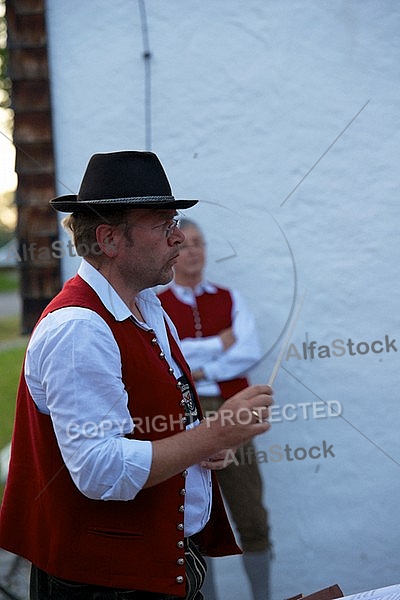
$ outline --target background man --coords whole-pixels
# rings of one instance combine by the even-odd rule
[[[31,600],[80,600],[184,598],[200,600],[205,565],[197,547],[216,556],[238,552],[210,471],[222,468],[227,449],[268,430],[268,407],[272,401],[270,388],[265,385],[248,387],[228,401],[231,420],[223,422],[220,413],[211,421],[203,420],[189,371],[181,353],[174,328],[150,287],[170,282],[183,238],[176,221],[177,209],[192,207],[195,201],[174,199],[160,160],[152,153],[128,151],[93,155],[88,165],[78,195],[62,196],[51,201],[56,210],[72,213],[65,225],[72,231],[77,252],[84,258],[77,275],[68,282],[43,313],[29,343],[18,394],[9,476],[0,515],[0,546],[32,561]]]
[[[202,232],[196,223],[183,218],[180,226],[186,238],[180,249],[180,255],[174,267],[175,277],[169,288],[159,295],[163,306],[176,325],[181,340],[183,352],[191,368],[204,413],[218,410],[231,395],[249,386],[244,373],[257,362],[261,356],[253,317],[238,292],[214,285],[204,278],[205,259],[205,241]],[[262,501],[262,481],[250,441],[237,454],[237,460],[216,475],[238,530],[242,547],[244,565],[252,590],[254,600],[265,600],[269,594],[269,557],[270,545],[267,513]],[[208,561],[208,570],[204,591],[209,600],[216,598],[215,587],[212,576],[212,562]]]

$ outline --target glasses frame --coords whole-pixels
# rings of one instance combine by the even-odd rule
[[[159,225],[155,226],[152,227],[151,230],[162,228],[164,228],[164,232],[167,240],[168,239],[169,239],[174,232],[178,229],[180,228],[181,218],[180,218],[176,216],[171,219],[170,219]]]

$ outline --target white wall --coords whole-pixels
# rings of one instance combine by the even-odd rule
[[[400,527],[399,368],[400,333],[399,304],[400,251],[398,242],[400,109],[399,91],[400,6],[389,0],[237,0],[223,1],[153,0],[146,5],[152,61],[152,147],[165,166],[176,197],[200,198],[201,202],[187,214],[202,223],[209,241],[209,278],[241,289],[257,316],[265,357],[253,372],[253,381],[267,379],[279,348],[273,347],[286,323],[295,297],[308,291],[293,339],[299,352],[305,340],[328,346],[336,339],[357,343],[396,338],[396,350],[310,359],[288,358],[275,383],[276,405],[295,404],[297,419],[276,421],[270,433],[257,440],[259,450],[269,457],[262,467],[276,553],[273,569],[274,598],[279,599],[338,583],[346,594],[399,582]],[[126,0],[50,0],[47,8],[59,194],[77,191],[88,157],[96,151],[145,148],[143,47],[138,3]],[[219,577],[221,598],[244,600],[247,588],[237,558],[222,559]],[[324,439],[335,456],[277,461],[272,445],[296,449],[322,445]],[[343,415],[323,418],[323,400],[340,402]],[[65,278],[75,271],[76,261],[64,261]]]

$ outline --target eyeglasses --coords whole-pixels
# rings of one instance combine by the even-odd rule
[[[152,229],[154,229],[161,228],[165,234],[166,238],[169,239],[174,232],[175,232],[177,228],[179,229],[181,220],[178,218],[173,218],[159,225],[152,227]]]
[[[176,218],[169,219],[158,225],[151,227],[150,230],[161,229],[165,235],[166,239],[169,239],[176,230],[176,229],[180,227],[180,219],[176,217]],[[143,229],[149,229],[140,225],[139,225],[137,221],[130,222],[132,223],[126,222],[122,224],[127,228],[127,230],[131,227],[137,227]]]

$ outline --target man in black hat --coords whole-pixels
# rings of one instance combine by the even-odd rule
[[[78,195],[63,196],[50,201],[55,210],[72,213],[65,223],[72,232],[76,249],[83,259],[77,275],[68,281],[42,314],[30,340],[19,386],[9,476],[0,515],[0,546],[32,561],[31,600],[76,599],[82,600],[131,599],[140,600],[182,598],[202,600],[201,588],[205,567],[201,553],[217,556],[238,553],[213,472],[227,465],[226,451],[268,430],[268,407],[272,402],[272,391],[268,385],[251,386],[234,395],[212,419],[203,419],[190,372],[181,352],[176,331],[150,287],[170,282],[184,236],[177,226],[177,209],[193,207],[195,200],[175,200],[159,159],[153,153],[126,151],[93,155],[88,165]]]

